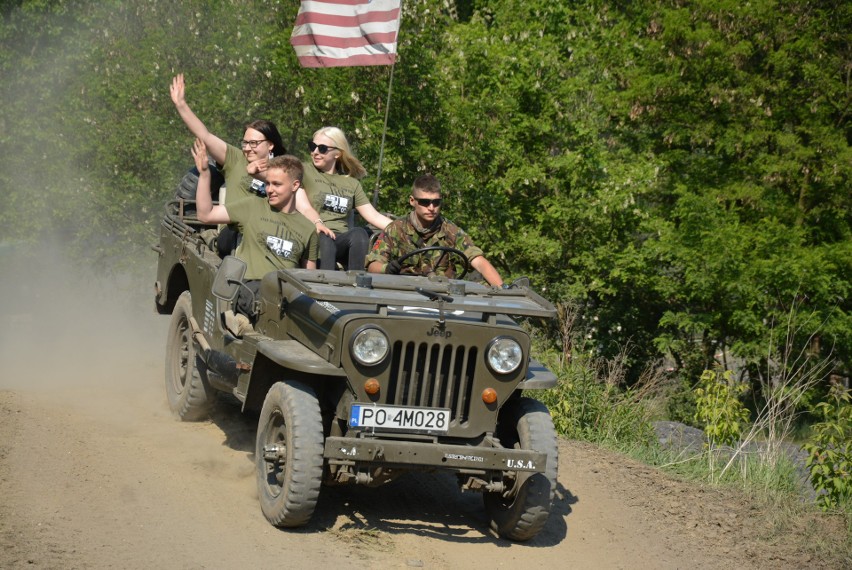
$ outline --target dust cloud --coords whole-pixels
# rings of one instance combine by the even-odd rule
[[[138,436],[157,449],[158,460],[169,461],[175,456],[202,468],[209,475],[234,480],[252,478],[255,416],[242,414],[234,402],[226,401],[212,409],[212,421],[191,426],[174,421],[166,400],[164,384],[166,338],[171,316],[155,312],[154,287],[157,253],[140,251],[138,263],[130,270],[96,266],[89,262],[78,262],[59,245],[0,247],[0,392],[31,395],[47,409],[60,405],[69,417],[87,418],[96,427],[133,438]],[[230,462],[223,460],[223,445],[236,452],[239,458]],[[253,493],[253,484],[245,491]],[[192,438],[190,443],[179,437]]]
[[[6,134],[16,133],[0,159],[0,333],[0,390],[24,390],[78,394],[92,399],[111,392],[138,398],[140,384],[162,379],[163,355],[168,317],[154,314],[153,291],[157,255],[144,244],[131,247],[128,228],[98,210],[95,179],[74,144],[92,131],[91,122],[81,123],[77,115],[64,116],[67,109],[80,104],[75,80],[77,71],[93,48],[110,35],[97,28],[90,29],[82,11],[60,12],[45,9],[40,17],[20,7],[8,7],[10,42],[16,38],[16,26],[41,17],[43,30],[63,30],[63,35],[50,43],[37,33],[12,43],[13,55],[20,53],[27,67],[12,67],[0,90],[8,104],[0,108],[0,122]],[[108,266],[103,260],[104,251],[121,251],[135,258],[123,268]],[[104,102],[92,101],[93,110]],[[159,210],[160,203],[149,206]]]
[[[74,260],[61,244],[11,245],[7,243],[0,248],[0,360],[3,364],[0,374],[0,390],[16,390],[64,393],[70,398],[97,399],[106,394],[136,399],[141,393],[149,392],[152,381],[161,387],[166,331],[169,317],[155,314],[153,297],[153,283],[155,279],[156,254],[151,250],[133,269],[119,271],[108,267],[96,267]]]

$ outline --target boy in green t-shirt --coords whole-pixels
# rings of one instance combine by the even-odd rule
[[[318,253],[318,240],[314,225],[304,216],[296,210],[296,193],[301,186],[303,168],[300,160],[290,155],[282,155],[269,160],[266,174],[267,182],[267,200],[262,200],[251,196],[236,200],[225,205],[213,205],[210,191],[210,177],[206,147],[200,139],[196,139],[192,150],[199,176],[196,198],[197,216],[200,221],[211,224],[236,224],[243,237],[235,255],[247,263],[246,284],[255,294],[259,288],[260,279],[269,272],[299,267],[315,270]],[[244,294],[241,287],[237,302],[237,311],[252,318],[251,296]]]

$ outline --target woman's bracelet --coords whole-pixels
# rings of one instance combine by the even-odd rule
[[[318,224],[323,224],[324,226],[324,223],[320,217],[313,222],[315,225]]]

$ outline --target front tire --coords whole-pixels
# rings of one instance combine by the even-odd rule
[[[185,290],[178,299],[174,307],[167,340],[165,370],[165,385],[168,402],[173,415],[182,421],[199,421],[207,418],[214,395],[212,389],[207,382],[205,365],[202,359],[197,355],[189,321],[192,315],[191,293]]]
[[[555,492],[557,477],[558,453],[556,434],[550,414],[545,405],[536,400],[528,398],[517,398],[507,403],[501,411],[498,420],[497,434],[502,444],[508,448],[533,450],[547,454],[546,470],[542,473],[519,472],[515,478],[506,478],[504,482],[511,486],[506,493],[486,493],[483,497],[491,528],[502,537],[517,541],[529,540],[543,528],[547,520]]]
[[[295,527],[305,525],[312,516],[318,499],[323,473],[323,425],[317,397],[311,388],[298,382],[285,381],[276,383],[271,387],[265,398],[258,425],[255,456],[259,499],[264,516],[276,527]]]

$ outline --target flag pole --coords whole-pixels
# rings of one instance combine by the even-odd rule
[[[398,57],[399,35],[398,31],[396,44],[397,48],[397,52],[392,64],[390,74],[383,129],[380,147],[380,152],[376,177],[376,182],[373,194],[372,205],[376,207],[378,199],[381,174],[382,172],[383,158],[391,99],[394,73],[396,61]],[[398,29],[401,30],[402,8],[403,1],[401,0],[399,17],[400,23]]]
[[[299,9],[290,42],[302,67],[337,67],[346,66],[391,65],[389,82],[376,182],[372,203],[375,208],[379,191],[396,59],[398,54],[398,39],[402,13],[402,0],[347,0],[316,2],[303,0]],[[396,19],[389,18],[395,13]]]
[[[382,171],[383,157],[388,121],[394,73],[395,65],[395,60],[391,67],[388,92],[387,97],[385,115],[380,147],[380,152],[375,186],[374,190],[372,203],[375,208],[378,198],[381,173]]]

